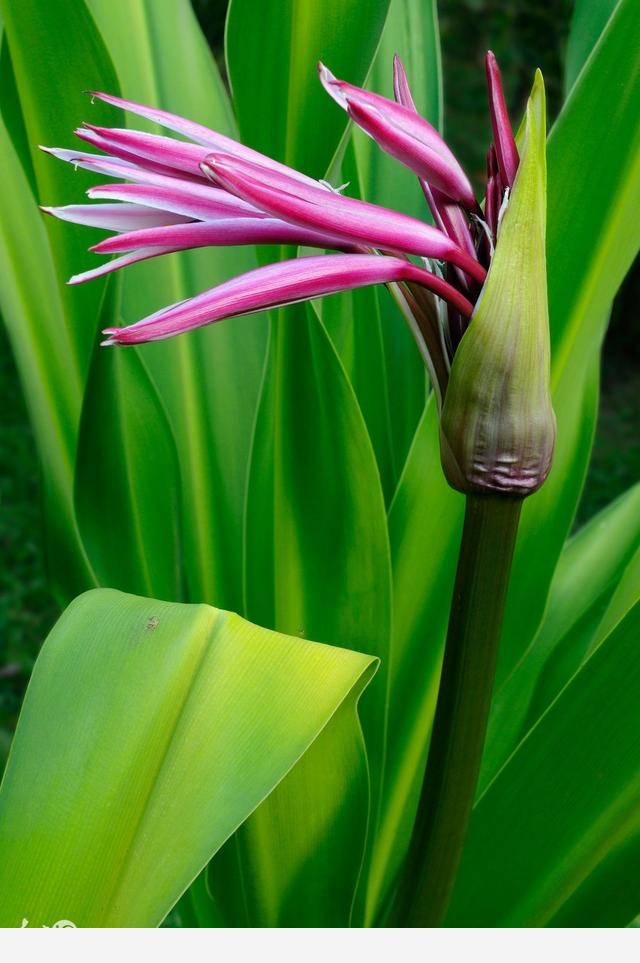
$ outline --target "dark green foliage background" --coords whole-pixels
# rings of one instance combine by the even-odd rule
[[[533,66],[540,66],[546,79],[551,120],[561,104],[564,51],[572,8],[571,0],[508,0],[448,0],[439,4],[445,91],[446,137],[477,185],[482,180],[486,146],[489,140],[483,60],[485,49],[492,48],[500,60],[513,119],[519,118],[528,93]],[[0,766],[4,761],[23,694],[37,651],[58,613],[48,593],[41,550],[38,469],[35,448],[17,375],[4,330],[0,325],[0,550],[3,558],[0,573]],[[637,428],[637,400],[640,393],[640,325],[639,321],[640,271],[637,263],[617,297],[604,352],[601,405],[594,454],[578,515],[579,525],[640,478],[640,440]],[[193,0],[194,8],[220,64],[226,0]]]

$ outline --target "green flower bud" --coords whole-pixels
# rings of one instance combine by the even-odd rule
[[[525,127],[521,145],[521,158],[512,192],[499,229],[496,247],[486,280],[469,325],[454,356],[442,412],[440,433],[442,465],[449,484],[465,493],[500,493],[523,497],[537,490],[546,478],[551,465],[555,436],[555,420],[550,397],[550,354],[545,252],[546,200],[546,146],[544,81],[538,70],[527,107]]]

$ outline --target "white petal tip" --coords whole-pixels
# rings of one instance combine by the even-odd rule
[[[323,61],[318,61],[317,67],[320,78],[323,83],[328,83],[336,80],[335,75],[321,62]]]
[[[342,92],[340,88],[340,82],[325,65],[320,62],[318,64],[318,71],[320,80],[327,93],[332,97],[336,103],[344,109],[346,109],[348,105],[347,99]]]
[[[119,343],[115,337],[110,337],[100,342],[100,347],[105,347],[117,345]],[[105,333],[107,332],[102,332]]]
[[[216,169],[218,162],[215,155],[209,155],[199,164],[199,168],[206,178],[214,183],[218,184],[218,174]]]

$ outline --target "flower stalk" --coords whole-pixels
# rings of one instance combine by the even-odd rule
[[[409,851],[396,899],[394,914],[396,925],[414,927],[438,927],[443,923],[460,862],[481,762],[512,560],[522,502],[521,498],[476,494],[467,496],[465,517],[430,751]]]

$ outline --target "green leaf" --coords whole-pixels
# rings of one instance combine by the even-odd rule
[[[207,878],[213,901],[209,909],[221,912],[223,923],[201,916],[202,924],[251,927],[277,927],[348,926],[367,830],[365,818],[370,802],[367,760],[360,728],[354,725],[353,707],[346,702],[308,751],[251,818],[245,822],[210,865]]]
[[[210,856],[295,764],[338,715],[351,721],[341,732],[358,733],[355,703],[375,668],[373,659],[347,650],[304,642],[255,627],[234,614],[201,606],[184,606],[99,590],[83,595],[69,607],[45,644],[32,679],[0,793],[0,924],[19,927],[25,917],[35,927],[67,918],[80,927],[156,926]]]
[[[258,4],[250,0],[231,0],[227,21],[226,54],[236,113],[243,142],[316,178],[324,176],[346,126],[345,115],[323,90],[317,77],[316,64],[321,59],[337,75],[359,85],[363,83],[378,44],[390,0],[308,0],[303,4],[288,0],[263,0]]]
[[[90,100],[84,92],[88,89],[108,89],[117,93],[117,81],[110,58],[84,0],[56,0],[44,6],[36,0],[27,0],[18,4],[3,0],[0,4],[35,175],[39,202],[48,205],[68,203],[93,183],[94,178],[41,152],[38,145],[61,146],[67,143],[71,133],[87,115]],[[96,232],[78,230],[73,226],[47,218],[47,230],[55,262],[58,287],[64,310],[63,318],[71,349],[67,364],[84,381],[90,360],[98,314],[104,290],[104,280],[72,289],[62,286],[69,276],[93,265],[86,248],[99,239]],[[95,123],[101,123],[110,114],[102,105],[91,112]]]
[[[564,92],[567,96],[603,32],[611,16],[617,7],[619,0],[575,0],[565,58]]]
[[[374,914],[390,887],[406,850],[415,815],[437,695],[442,650],[448,622],[449,604],[455,572],[457,544],[451,540],[461,532],[464,502],[461,496],[448,487],[441,472],[436,404],[433,395],[424,412],[389,514],[389,526],[393,579],[393,628],[389,670],[388,729],[384,789],[369,886],[369,913]]]
[[[255,621],[336,644],[346,644],[384,655],[388,641],[390,613],[389,567],[385,512],[377,467],[358,403],[325,331],[311,312],[297,307],[275,319],[252,451],[247,507],[246,613]],[[315,72],[319,58],[357,84],[363,80],[378,42],[387,8],[386,0],[297,4],[269,1],[262,5],[233,0],[227,20],[227,62],[243,142],[318,177],[325,173],[346,125],[344,114],[323,92]],[[362,804],[361,769],[356,766],[346,787],[338,780],[324,780],[311,764],[302,794],[306,798],[320,785],[324,794],[313,803],[318,812],[341,810],[339,831],[326,820],[319,831],[299,809],[300,788],[282,786],[282,796],[256,815],[236,841],[243,876],[262,859],[261,871],[270,881],[268,905],[260,907],[261,920],[313,919],[315,925],[332,925],[337,911],[330,885],[323,888],[312,907],[305,900],[333,858],[331,880],[340,880],[340,917],[346,924],[362,859],[363,827],[368,815]],[[375,811],[384,739],[385,685],[381,676],[362,708]],[[289,826],[290,847],[283,848],[281,827],[292,811],[299,813],[298,827]],[[240,887],[228,888],[227,904],[239,906],[244,898]],[[332,832],[353,842],[336,854]],[[298,863],[301,869],[291,889],[291,867]]]
[[[37,193],[35,173],[32,162],[30,146],[22,112],[9,47],[5,36],[3,34],[0,55],[0,102],[2,106],[2,115],[4,124],[11,140],[24,174],[35,197]]]
[[[35,205],[30,187],[3,122],[0,117],[0,152],[3,159],[3,175],[0,179],[0,203],[3,213],[0,223],[0,305],[19,373],[37,446],[43,476],[45,547],[51,588],[61,602],[93,582],[77,529],[72,500],[74,455],[82,392],[81,376],[71,361],[74,349],[65,323],[56,271],[41,214]]]
[[[101,348],[96,345],[83,407],[75,477],[75,500],[80,530],[87,553],[100,584],[141,594],[176,600],[182,598],[184,590],[180,546],[180,479],[175,445],[168,421],[155,389],[136,351]]]
[[[564,547],[551,587],[545,617],[529,649],[495,697],[490,720],[479,787],[480,792],[490,781],[520,740],[543,713],[583,661],[620,580],[640,540],[640,486],[636,486],[623,495],[584,526]],[[623,616],[631,606],[633,598],[622,612]]]
[[[36,438],[44,479],[45,552],[52,588],[61,603],[95,582],[78,535],[72,502],[73,467],[83,385],[103,287],[100,283],[90,292],[72,291],[64,286],[71,262],[79,269],[79,244],[73,240],[73,228],[45,219],[35,205],[34,189],[49,203],[62,199],[74,176],[72,169],[39,152],[38,143],[54,143],[77,123],[81,92],[88,84],[116,84],[110,62],[83,2],[71,5],[63,0],[39,12],[32,3],[6,4],[2,60],[2,110],[9,126],[1,131],[3,161],[2,198],[4,235],[0,243],[3,264],[0,299]],[[82,243],[90,242],[90,232]]]
[[[168,415],[178,451],[183,498],[184,558],[189,599],[239,609],[242,605],[242,532],[247,464],[266,347],[266,323],[263,316],[233,319],[161,344],[146,345],[140,352]],[[226,92],[188,0],[139,0],[116,7],[108,0],[91,0],[92,9],[111,52],[127,98],[168,109],[233,137],[236,133]],[[255,252],[249,248],[219,248],[168,256],[129,268],[124,272],[122,314],[131,323],[155,310],[198,293],[255,266]],[[133,127],[146,126],[132,115],[128,120]]]
[[[640,599],[640,548],[639,546],[628,564],[592,639],[589,650],[590,654],[615,627],[626,614]]]
[[[247,505],[246,612],[253,621],[291,633],[364,649],[383,659],[383,669],[361,706],[371,780],[373,821],[377,810],[382,763],[386,705],[386,656],[390,630],[389,560],[385,509],[373,452],[357,402],[325,330],[311,312],[300,306],[275,322],[262,397],[256,426]],[[269,920],[314,919],[314,925],[334,925],[336,910],[331,887],[326,887],[311,907],[301,897],[322,876],[327,859],[335,859],[334,872],[355,887],[362,858],[363,827],[367,824],[358,769],[353,770],[354,789],[342,788],[335,799],[336,783],[310,771],[309,787],[321,783],[326,802],[318,801],[318,808],[344,806],[341,818],[349,819],[338,834],[351,839],[351,845],[335,849],[330,821],[323,825],[321,834],[308,819],[308,807],[284,799],[280,812],[296,811],[299,824],[295,840],[295,852],[306,846],[306,858],[295,891],[301,894],[295,905],[290,901],[287,865],[293,856],[283,855],[284,845],[278,846],[283,816],[276,818],[272,809],[258,812],[246,830],[246,840],[258,839],[277,863],[269,871],[271,880],[270,899],[282,903],[270,911]],[[341,921],[347,925],[351,899],[340,904]],[[257,855],[243,857],[250,866]]]
[[[637,802],[640,789],[640,715],[637,710],[640,676],[637,642],[640,631],[640,605],[636,604],[572,679],[476,804],[447,926],[518,927],[565,926],[626,927],[637,913],[640,897],[637,868],[640,851],[640,812]]]

